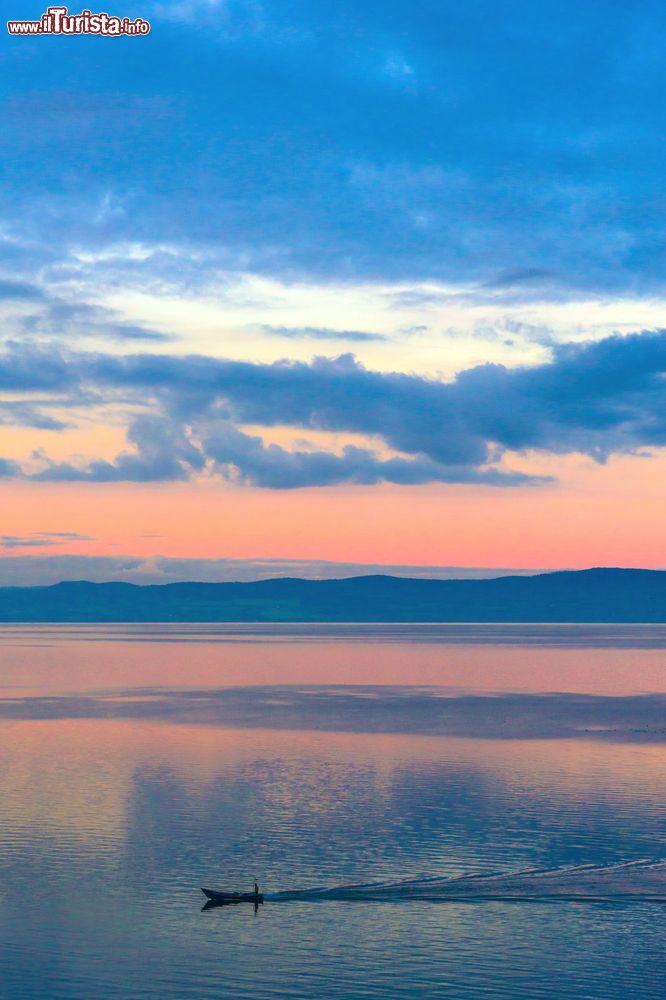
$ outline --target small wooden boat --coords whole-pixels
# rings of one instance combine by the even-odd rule
[[[265,896],[261,893],[249,893],[229,892],[201,887],[201,890],[208,899],[216,903],[227,904],[246,902],[257,904],[263,904]]]

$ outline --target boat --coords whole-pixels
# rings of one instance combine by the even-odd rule
[[[264,893],[256,893],[252,892],[248,893],[230,892],[202,887],[201,890],[209,900],[216,903],[225,904],[247,902],[255,904],[263,904],[264,900]]]

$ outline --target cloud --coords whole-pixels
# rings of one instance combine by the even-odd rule
[[[38,302],[45,299],[45,293],[36,285],[26,282],[4,279],[0,279],[0,301],[17,301]]]
[[[112,462],[98,460],[79,466],[68,463],[58,463],[48,462],[45,468],[32,476],[35,480],[53,482],[108,482],[127,481],[132,482],[175,481],[187,479],[191,470],[199,470],[203,467],[204,459],[200,452],[187,439],[183,431],[175,425],[157,417],[144,415],[132,421],[127,433],[128,442],[136,447],[136,453],[122,453]]]
[[[430,309],[451,300],[454,296],[452,292],[435,289],[427,289],[413,288],[387,292],[386,299],[390,308],[401,309]]]
[[[36,532],[28,536],[0,535],[0,548],[7,549],[41,548],[57,546],[77,542],[85,542],[94,540],[92,537],[73,532]]]
[[[490,289],[498,289],[514,287],[521,287],[527,285],[537,285],[541,287],[556,283],[558,275],[542,268],[526,267],[504,272],[486,283],[486,287]]]
[[[342,562],[286,558],[202,559],[175,558],[166,556],[97,556],[59,554],[46,556],[34,555],[3,556],[0,560],[0,586],[34,586],[49,585],[65,580],[87,580],[93,582],[120,581],[141,584],[162,584],[186,581],[195,582],[236,582],[289,577],[307,579],[333,579],[378,574],[414,578],[434,579],[493,578],[510,575],[533,575],[540,571],[506,568],[458,567]]]
[[[175,339],[172,335],[156,330],[120,320],[115,310],[80,302],[69,302],[55,296],[47,296],[43,294],[44,307],[39,311],[23,317],[19,325],[23,332],[32,336],[44,336],[77,339],[84,337],[93,337],[114,340],[166,342]]]
[[[85,399],[142,409],[130,419],[127,435],[130,448],[112,461],[97,459],[82,463],[48,461],[34,475],[37,479],[99,482],[179,480],[207,470],[238,482],[278,489],[351,482],[370,484],[382,481],[397,483],[452,482],[518,485],[535,481],[503,465],[504,452],[584,453],[601,462],[614,453],[629,453],[666,445],[666,331],[655,331],[592,342],[554,346],[550,360],[528,368],[483,364],[462,371],[449,382],[398,372],[371,371],[349,354],[303,362],[253,363],[194,355],[180,356],[150,354],[116,355],[12,344],[0,359],[0,387],[19,396],[30,392],[53,393],[59,413]],[[341,443],[341,449],[314,447],[282,448],[243,428],[289,427],[296,430],[361,435],[368,445]]]
[[[424,457],[409,459],[397,458],[379,459],[371,450],[347,445],[340,454],[318,451],[287,450],[275,444],[265,445],[260,437],[243,433],[230,424],[217,427],[213,435],[204,440],[204,452],[214,459],[223,477],[245,484],[274,489],[290,489],[315,486],[331,486],[346,483],[372,485],[382,482],[411,485],[433,482],[479,483],[497,486],[522,484],[539,481],[537,477],[495,469],[478,469],[469,467],[444,465]]]
[[[328,328],[307,326],[303,327],[293,327],[262,325],[261,330],[266,333],[291,339],[337,340],[353,342],[372,342],[385,341],[389,338],[382,334],[351,330],[337,330]]]
[[[17,476],[21,474],[21,467],[17,462],[0,457],[0,478],[7,478]]]
[[[558,274],[572,287],[605,292],[632,289],[643,295],[664,287],[664,220],[660,90],[666,34],[666,16],[660,5],[605,5],[600,33],[600,5],[528,3],[429,4],[418,12],[405,0],[382,6],[360,3],[352,10],[321,2],[305,4],[210,3],[187,1],[151,5],[155,23],[141,67],[142,93],[130,94],[139,64],[138,49],[121,58],[83,40],[74,63],[62,45],[34,56],[38,42],[25,38],[20,48],[31,56],[13,59],[2,140],[4,171],[0,205],[9,232],[18,232],[37,257],[53,247],[102,248],[127,240],[216,249],[244,270],[283,275],[358,276],[485,283],[498,274],[524,274],[532,268]]]
[[[51,403],[47,398],[41,400],[28,402],[12,401],[0,401],[0,424],[30,427],[38,429],[60,431],[72,425],[67,422],[45,413],[41,410],[40,406],[50,407]]]

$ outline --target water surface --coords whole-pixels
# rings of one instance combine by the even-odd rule
[[[176,626],[5,627],[0,632],[0,995],[12,998],[179,1000],[186,997],[367,998],[663,998],[666,906],[653,901],[663,883],[666,783],[665,630],[653,627],[433,626],[263,628]],[[200,884],[248,889],[255,875],[272,898],[255,914],[249,905],[201,911]]]

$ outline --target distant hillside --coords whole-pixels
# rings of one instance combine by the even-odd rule
[[[584,571],[556,572],[530,577],[509,577],[487,580],[433,580],[375,576],[320,581],[293,579],[280,579],[247,583],[184,583],[150,586],[116,583],[65,582],[53,586],[0,588],[0,621],[5,622],[505,622],[666,622],[666,571],[615,569],[593,569]]]

